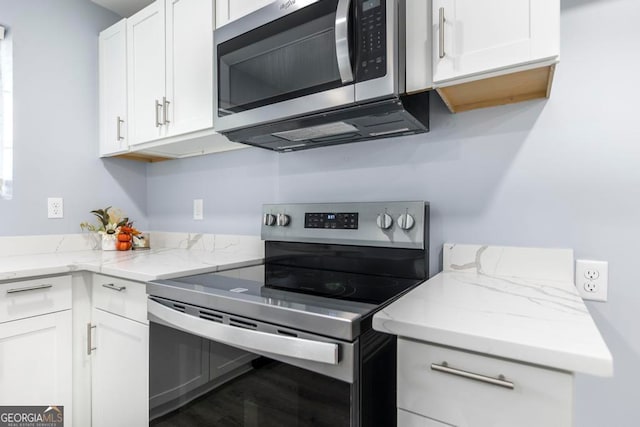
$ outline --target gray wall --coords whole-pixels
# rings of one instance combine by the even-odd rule
[[[640,378],[639,289],[633,274],[640,231],[640,140],[637,101],[640,97],[638,43],[640,36],[640,3],[635,0],[562,0],[562,59],[557,71],[551,99],[454,115],[449,114],[437,97],[433,97],[431,134],[279,155],[254,149],[154,165],[148,167],[148,212],[151,229],[259,234],[260,204],[264,202],[424,199],[432,203],[432,273],[438,271],[441,244],[448,242],[574,248],[576,258],[607,260],[610,264],[610,290],[608,303],[587,303],[614,356],[616,373],[612,380],[577,375],[576,426],[638,426],[637,385]],[[206,219],[200,222],[191,220],[192,198],[204,198]]]
[[[14,199],[0,201],[0,235],[80,233],[79,222],[91,220],[90,210],[111,205],[119,207],[143,228],[147,228],[145,164],[121,160],[99,160],[98,155],[98,32],[119,19],[116,15],[86,0],[0,0],[0,24],[12,31],[14,58]],[[47,220],[47,197],[63,197],[65,219]]]

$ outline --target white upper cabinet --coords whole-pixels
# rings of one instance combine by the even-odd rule
[[[214,4],[212,0],[158,0],[127,20],[128,49],[129,119],[129,143],[135,153],[163,158],[177,158],[245,147],[229,142],[224,136],[217,134],[213,128],[214,65],[213,54]]]
[[[559,55],[559,23],[560,7],[559,0],[494,0],[487,2],[472,0],[433,0],[432,18],[433,22],[433,79],[435,83],[492,71],[554,58]]]
[[[431,18],[425,18],[425,22],[431,22],[430,46],[432,61],[432,84],[452,113],[487,107],[549,97],[556,64],[559,58],[560,0],[494,0],[488,3],[470,0],[431,0]],[[420,39],[424,39],[423,32],[412,30]]]
[[[164,1],[156,1],[128,19],[127,24],[129,107],[129,133],[130,145],[138,144],[163,137],[165,133],[163,126],[163,114],[165,91],[165,15]]]
[[[216,3],[216,27],[219,27],[242,16],[246,15],[274,1],[275,0],[218,0]]]
[[[167,115],[165,123],[167,136],[177,135],[213,127],[213,121],[213,5],[211,0],[166,0],[166,102],[163,112]]]
[[[126,20],[122,20],[99,34],[99,69],[100,123],[100,156],[103,157],[128,151],[127,129],[128,125],[127,114],[127,95]]]

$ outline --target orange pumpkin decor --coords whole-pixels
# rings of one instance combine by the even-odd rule
[[[119,241],[117,242],[116,243],[116,249],[119,251],[126,251],[132,248],[132,243],[127,241]]]
[[[120,251],[126,251],[132,248],[132,235],[137,235],[141,233],[133,227],[131,223],[127,223],[129,224],[120,227],[120,231],[117,237],[116,249]]]

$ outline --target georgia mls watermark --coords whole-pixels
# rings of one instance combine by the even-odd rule
[[[0,406],[0,427],[64,427],[64,406]]]

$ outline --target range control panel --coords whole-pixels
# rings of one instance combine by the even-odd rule
[[[423,201],[411,201],[409,202],[386,202],[299,204],[276,204],[264,205],[263,210],[261,236],[263,240],[315,243],[346,244],[351,245],[412,248],[423,249],[428,238],[429,214],[429,204]]]
[[[305,213],[305,228],[330,229],[358,229],[358,212],[346,213],[324,212],[322,213]]]

